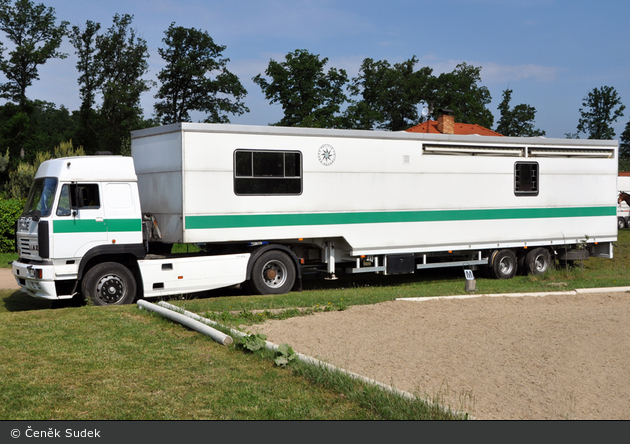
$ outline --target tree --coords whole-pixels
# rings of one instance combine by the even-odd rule
[[[491,96],[489,91],[486,87],[477,85],[481,81],[480,72],[482,67],[475,67],[464,62],[456,66],[452,73],[444,73],[435,78],[431,94],[427,97],[426,101],[430,106],[430,110],[435,110],[442,108],[454,110],[455,122],[475,124],[488,128],[492,127],[494,118],[487,106],[491,101]],[[432,117],[436,117],[433,111]]]
[[[43,4],[35,5],[29,0],[17,0],[13,6],[9,0],[0,0],[0,28],[15,46],[8,59],[0,58],[0,69],[9,81],[0,86],[0,96],[19,104],[24,111],[27,105],[26,90],[34,81],[39,79],[38,67],[52,58],[66,58],[67,54],[57,51],[66,33],[68,22],[62,21],[59,26],[55,24],[56,19],[54,8],[46,8]],[[0,46],[3,53],[4,47]]]
[[[619,158],[630,160],[630,120],[626,125],[624,130],[620,136],[619,153]]]
[[[78,26],[73,26],[70,39],[75,49],[78,59],[76,67],[80,74],[78,81],[80,88],[81,105],[79,112],[79,127],[77,130],[77,142],[85,147],[88,152],[92,152],[97,145],[96,138],[96,123],[97,115],[94,108],[95,104],[95,97],[99,87],[97,66],[95,62],[96,46],[95,46],[97,34],[101,27],[100,23],[96,23],[91,21],[87,21],[84,31]]]
[[[358,77],[352,79],[349,89],[351,96],[360,96],[359,100],[353,101],[346,111],[346,116],[349,128],[370,129],[378,128],[393,131],[405,130],[417,122],[419,117],[417,107],[426,95],[432,71],[428,66],[414,72],[414,67],[418,62],[414,55],[410,60],[392,66],[386,61],[375,61],[370,58],[364,59]]]
[[[83,147],[74,148],[72,141],[60,142],[52,152],[48,151],[39,151],[35,157],[32,163],[20,162],[17,168],[9,174],[10,178],[8,184],[9,192],[12,198],[17,199],[23,199],[27,197],[35,175],[40,165],[45,161],[53,158],[57,158],[75,156],[81,156],[86,155]]]
[[[582,132],[588,135],[588,139],[612,140],[615,135],[615,131],[610,125],[623,115],[623,111],[626,107],[622,103],[614,87],[604,86],[601,89],[595,88],[584,97],[582,105],[585,108],[580,108],[581,116],[577,127],[578,133]]]
[[[297,50],[285,56],[285,61],[281,63],[271,60],[264,74],[272,79],[270,83],[258,73],[253,79],[254,83],[260,86],[266,98],[271,103],[280,103],[284,111],[284,117],[273,125],[333,128],[343,127],[343,117],[339,114],[341,105],[347,101],[343,89],[348,80],[345,70],[332,68],[325,72],[324,67],[328,62],[328,58],[319,59],[319,55],[310,54],[307,50]]]
[[[524,104],[520,104],[511,109],[509,104],[513,90],[507,89],[503,91],[503,101],[499,104],[498,108],[501,114],[501,117],[498,122],[496,131],[504,136],[525,137],[536,137],[546,135],[545,131],[534,128],[534,123],[536,110],[534,107]]]
[[[166,46],[157,50],[167,64],[158,75],[161,86],[155,98],[163,100],[154,105],[156,114],[164,124],[190,121],[189,111],[199,111],[211,114],[204,122],[217,123],[229,123],[228,113],[240,115],[250,110],[241,102],[247,92],[236,76],[226,69],[229,58],[222,58],[222,53],[227,47],[215,44],[209,34],[193,28],[185,28],[171,23],[162,40]]]
[[[134,16],[128,14],[122,15],[116,14],[113,19],[113,24],[104,35],[98,35],[95,40],[96,52],[94,56],[94,61],[98,75],[96,82],[103,97],[103,101],[99,111],[105,127],[99,133],[100,148],[117,153],[127,144],[130,137],[130,131],[141,128],[144,123],[142,110],[140,106],[140,95],[150,89],[151,81],[142,79],[148,70],[147,60],[149,56],[146,41],[136,36],[136,31],[130,26]]]

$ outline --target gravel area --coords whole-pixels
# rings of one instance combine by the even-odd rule
[[[557,420],[564,419],[587,420],[630,420],[630,292],[510,297],[480,297],[464,299],[443,298],[419,302],[400,300],[365,306],[353,306],[344,311],[321,313],[279,321],[269,321],[252,329],[267,335],[267,340],[277,344],[287,343],[297,351],[400,389],[433,399],[483,420]]]

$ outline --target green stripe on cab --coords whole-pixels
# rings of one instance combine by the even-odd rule
[[[53,220],[53,232],[62,234],[65,233],[86,233],[109,232],[139,232],[142,228],[142,223],[140,219],[107,219],[103,221],[97,221],[92,219],[85,220],[72,219],[68,220]]]

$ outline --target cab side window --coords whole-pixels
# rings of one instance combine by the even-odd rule
[[[70,216],[73,209],[87,210],[100,208],[100,197],[98,184],[64,184],[61,191],[59,201],[56,212],[57,216]]]

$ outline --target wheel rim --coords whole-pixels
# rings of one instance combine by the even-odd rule
[[[270,288],[278,288],[283,286],[287,279],[288,272],[286,266],[281,262],[277,260],[271,260],[265,264],[262,270],[262,279],[266,286]]]
[[[545,255],[541,254],[535,258],[534,265],[534,267],[537,272],[542,272],[546,271],[547,267],[547,261]]]
[[[117,303],[124,298],[126,291],[123,281],[120,277],[112,274],[102,277],[98,282],[96,290],[96,297],[105,304],[113,304]]]
[[[509,258],[505,257],[500,260],[499,265],[499,269],[501,274],[504,275],[509,275],[512,271],[513,267],[513,263],[512,262]]]

